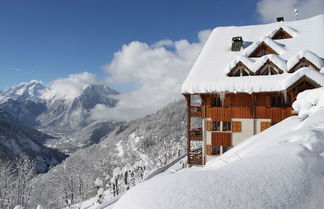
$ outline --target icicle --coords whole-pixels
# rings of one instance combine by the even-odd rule
[[[287,91],[285,90],[283,90],[282,93],[284,97],[284,103],[287,104]]]
[[[223,107],[224,104],[224,100],[226,95],[225,94],[225,90],[224,92],[220,92],[219,94],[221,101]]]

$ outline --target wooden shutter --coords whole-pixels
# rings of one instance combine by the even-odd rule
[[[206,129],[208,130],[206,131],[212,131],[212,121],[207,121],[206,125],[207,125]]]
[[[271,107],[271,97],[270,96],[266,96],[266,107]]]
[[[232,131],[235,132],[241,132],[242,131],[242,127],[240,126],[242,126],[241,121],[233,121],[232,124]]]
[[[261,122],[261,131],[263,131],[271,126],[271,123],[269,122]]]
[[[212,152],[211,145],[206,145],[206,149],[207,155],[212,155]]]

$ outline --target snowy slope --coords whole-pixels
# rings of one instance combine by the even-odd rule
[[[296,21],[284,22],[278,22],[262,25],[218,27],[214,29],[191,70],[182,87],[182,93],[195,93],[236,92],[248,92],[283,91],[293,83],[305,75],[322,86],[324,85],[324,77],[323,73],[324,61],[324,23],[324,15],[320,15],[308,19]],[[278,75],[266,76],[256,75],[258,76],[228,77],[227,74],[239,61],[245,65],[253,72],[260,68],[267,60],[271,61],[281,69],[284,73]],[[259,58],[250,58],[249,56],[263,41],[279,54],[277,55],[266,55]],[[305,57],[311,61],[315,66],[321,70],[320,72],[310,68],[304,68],[292,73],[286,72],[297,63],[301,57]],[[244,42],[244,48],[239,51],[231,51],[232,37],[241,36]],[[272,35],[281,28],[284,29],[294,37],[289,39],[271,40]]]
[[[77,151],[73,153],[63,162],[49,171],[49,172],[39,177],[36,183],[36,191],[42,191],[37,196],[37,203],[41,204],[44,208],[54,208],[65,207],[95,196],[97,191],[94,184],[97,177],[101,177],[104,181],[104,188],[106,191],[105,199],[108,200],[114,196],[114,192],[119,194],[125,191],[129,188],[142,181],[145,175],[167,164],[185,152],[185,107],[184,100],[170,104],[156,113],[139,119],[128,122],[120,126],[107,136],[103,137],[101,142]],[[113,183],[118,179],[117,189],[114,189]],[[89,204],[85,202],[78,204],[83,206]],[[73,181],[73,187],[68,183]]]
[[[170,175],[158,176],[131,189],[115,204],[114,209],[194,209],[198,208],[202,209],[209,208],[232,209],[245,208],[266,209],[280,208],[289,209],[318,209],[323,208],[324,202],[323,196],[324,190],[324,109],[320,102],[324,99],[324,88],[311,90],[298,97],[297,106],[305,113],[307,109],[318,106],[317,111],[308,111],[308,115],[301,117],[293,116],[245,141],[218,158],[211,161],[203,168],[189,168]]]
[[[24,155],[35,162],[37,171],[41,173],[48,171],[49,168],[54,166],[58,164],[66,158],[64,154],[57,151],[44,146],[43,143],[45,140],[52,137],[31,128],[25,126],[19,123],[16,118],[15,118],[8,113],[0,109],[0,159],[4,160],[14,161],[16,157]]]

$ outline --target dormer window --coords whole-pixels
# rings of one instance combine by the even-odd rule
[[[251,75],[253,73],[241,62],[239,62],[230,72],[229,74],[228,72],[228,76],[232,77],[236,77],[247,76]]]
[[[272,75],[281,74],[282,72],[282,70],[281,70],[275,65],[270,61],[267,61],[256,73],[256,75]]]
[[[305,57],[301,58],[299,62],[288,71],[290,73],[294,72],[301,68],[306,67],[310,67],[318,71],[320,71],[318,67],[317,67],[311,62],[305,58],[303,58]]]
[[[247,76],[249,75],[246,71],[242,66],[240,66],[233,72],[232,76],[234,77]]]
[[[260,72],[260,75],[274,75],[279,73],[275,70],[274,69],[272,66],[268,65]]]
[[[278,53],[273,50],[273,49],[263,42],[250,54],[250,56],[248,57],[254,58],[261,57],[265,55],[272,54],[278,55]]]
[[[293,37],[282,28],[281,28],[273,35],[272,39],[274,40],[281,39],[289,39]]]

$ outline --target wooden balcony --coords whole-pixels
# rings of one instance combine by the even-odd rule
[[[190,140],[195,141],[202,141],[203,139],[202,130],[201,128],[199,129],[193,129],[189,131],[190,135]]]
[[[202,160],[202,148],[200,148],[189,152],[188,155],[188,164],[202,165],[203,161]]]
[[[190,106],[190,116],[193,117],[202,117],[202,107],[200,106]]]

